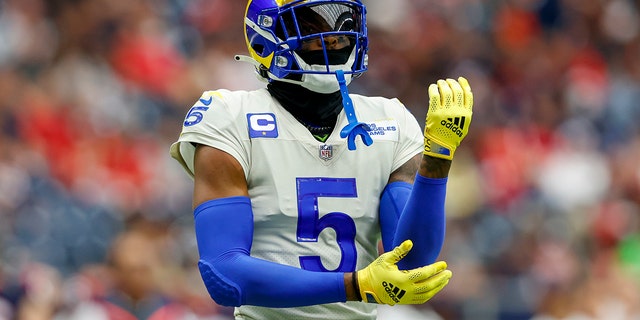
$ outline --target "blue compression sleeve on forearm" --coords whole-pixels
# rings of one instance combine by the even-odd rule
[[[250,253],[253,234],[253,216],[250,199],[246,197],[230,197],[203,202],[194,211],[196,237],[200,257],[199,266],[203,280],[211,297],[219,304],[227,306],[252,305],[270,307],[294,307],[346,301],[346,292],[344,286],[344,274],[340,272],[312,272],[251,257]]]
[[[424,266],[435,262],[442,248],[445,234],[445,203],[447,178],[437,179],[427,178],[417,174],[410,196],[399,219],[393,243],[394,247],[409,239],[413,241],[413,249],[398,263],[399,269],[406,270]]]
[[[385,252],[390,251],[394,248],[393,242],[399,218],[407,202],[413,186],[409,183],[401,181],[397,181],[388,184],[383,191],[380,200],[379,216],[381,232],[383,247]]]

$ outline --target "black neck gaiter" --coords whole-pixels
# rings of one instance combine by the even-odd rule
[[[335,127],[338,116],[342,109],[342,97],[340,91],[328,94],[322,94],[307,89],[299,85],[280,81],[274,81],[268,84],[267,89],[274,98],[279,101],[281,105],[297,119],[308,127],[331,127],[331,131]]]

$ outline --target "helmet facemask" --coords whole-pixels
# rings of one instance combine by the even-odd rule
[[[366,9],[360,0],[249,0],[245,20],[245,36],[251,57],[236,56],[237,60],[253,62],[260,76],[269,81],[280,81],[298,84],[309,90],[322,94],[339,93],[342,97],[342,104],[349,123],[341,130],[340,136],[347,139],[349,150],[356,150],[356,138],[360,136],[364,144],[369,147],[373,141],[369,134],[370,129],[367,124],[358,121],[347,87],[353,77],[358,76],[367,70],[368,56],[368,44],[366,24]]]

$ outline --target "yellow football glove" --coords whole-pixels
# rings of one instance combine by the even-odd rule
[[[442,80],[438,80],[436,84],[431,84],[428,90],[430,99],[424,134],[424,154],[435,157],[445,159],[452,160],[455,150],[467,134],[471,123],[473,102],[473,95],[468,81],[463,77],[459,77],[457,81],[453,79]]]
[[[447,285],[452,275],[451,271],[446,270],[447,266],[446,262],[442,261],[426,266],[410,270],[399,270],[396,264],[410,251],[413,245],[411,240],[406,240],[392,251],[383,254],[365,268],[357,272],[357,288],[364,302],[392,305],[399,304],[422,304],[430,299]]]

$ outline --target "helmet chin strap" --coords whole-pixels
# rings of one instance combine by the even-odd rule
[[[355,140],[359,135],[366,146],[370,146],[373,142],[373,141],[368,132],[372,129],[367,124],[362,122],[358,122],[353,105],[353,103],[348,92],[346,79],[342,70],[336,70],[336,77],[339,84],[343,102],[343,107],[347,116],[349,124],[343,128],[340,133],[341,138],[347,138],[348,148],[350,150],[356,150]]]

